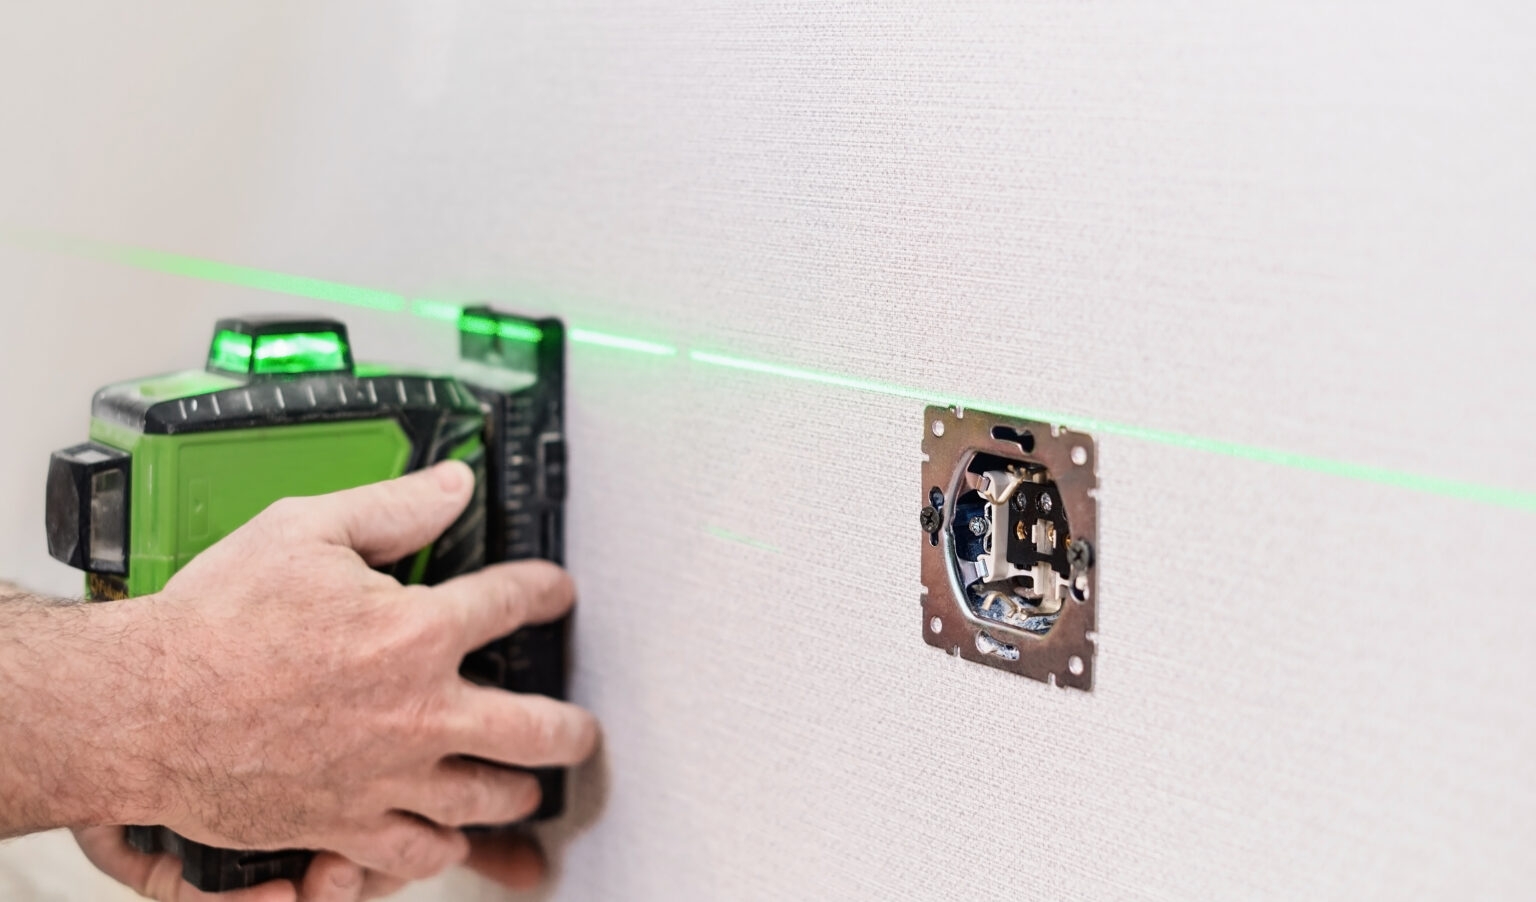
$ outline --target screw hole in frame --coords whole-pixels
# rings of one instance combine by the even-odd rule
[[[1002,425],[992,427],[991,434],[995,440],[1010,442],[1016,444],[1026,453],[1033,453],[1035,446],[1035,438],[1029,430],[1016,430],[1011,427]]]

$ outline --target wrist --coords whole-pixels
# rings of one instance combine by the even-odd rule
[[[0,603],[0,789],[6,802],[0,816],[0,835],[55,828],[157,822],[174,785],[165,776],[159,740],[152,687],[157,657],[154,644],[147,642],[145,625],[126,615],[147,613],[145,605],[130,613],[125,603],[70,603],[34,598],[14,598]]]
[[[79,632],[80,643],[70,650],[73,661],[60,662],[74,674],[68,682],[80,701],[74,710],[81,726],[79,765],[88,776],[85,784],[99,786],[101,798],[78,800],[74,809],[87,826],[164,823],[170,818],[178,784],[173,766],[177,721],[167,716],[164,700],[174,682],[171,669],[174,656],[166,652],[170,645],[155,596],[128,600],[79,605],[85,621]]]

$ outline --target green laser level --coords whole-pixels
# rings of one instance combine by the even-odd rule
[[[564,327],[555,319],[534,320],[477,307],[464,310],[458,321],[461,361],[451,373],[435,374],[354,362],[345,325],[333,319],[245,318],[218,321],[205,368],[114,384],[95,394],[88,442],[53,454],[47,482],[47,538],[52,556],[86,572],[87,598],[103,601],[153,594],[194,557],[280,498],[325,493],[397,477],[450,458],[464,460],[477,474],[476,495],[465,512],[435,543],[387,570],[403,583],[434,584],[493,562],[536,557],[562,562],[566,458],[563,409]],[[182,860],[184,878],[206,892],[243,888],[274,879],[301,879],[314,853],[306,851],[242,852],[203,847],[160,826],[128,827],[129,843],[144,852],[172,852]],[[568,620],[525,628],[467,656],[460,671],[471,680],[515,691],[565,697]],[[554,818],[564,808],[564,771],[536,770],[544,798],[533,819]]]

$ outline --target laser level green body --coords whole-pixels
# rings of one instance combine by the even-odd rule
[[[217,324],[206,368],[113,384],[93,397],[89,442],[53,454],[49,469],[47,526],[50,553],[87,573],[87,597],[101,601],[154,594],[191,559],[281,498],[325,493],[390,479],[450,458],[463,460],[476,472],[476,494],[468,509],[433,545],[387,569],[402,582],[433,584],[497,561],[537,556],[561,562],[566,478],[563,427],[564,330],[558,320],[533,320],[474,307],[459,318],[461,362],[457,372],[440,374],[354,363],[346,327],[333,319],[223,319]],[[313,853],[301,851],[239,852],[206,848],[159,827],[129,827],[129,841],[146,852],[170,851],[182,858],[185,878],[207,892],[242,888],[272,879],[301,877]],[[488,685],[564,697],[567,621],[562,621],[523,629],[468,656],[462,669],[466,677]],[[563,808],[564,772],[536,770],[545,798],[535,818],[555,817]]]

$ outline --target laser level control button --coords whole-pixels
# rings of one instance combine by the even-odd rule
[[[567,490],[566,466],[567,450],[562,435],[546,435],[541,437],[540,454],[540,461],[543,478],[543,487],[545,498],[556,501],[564,500]]]

